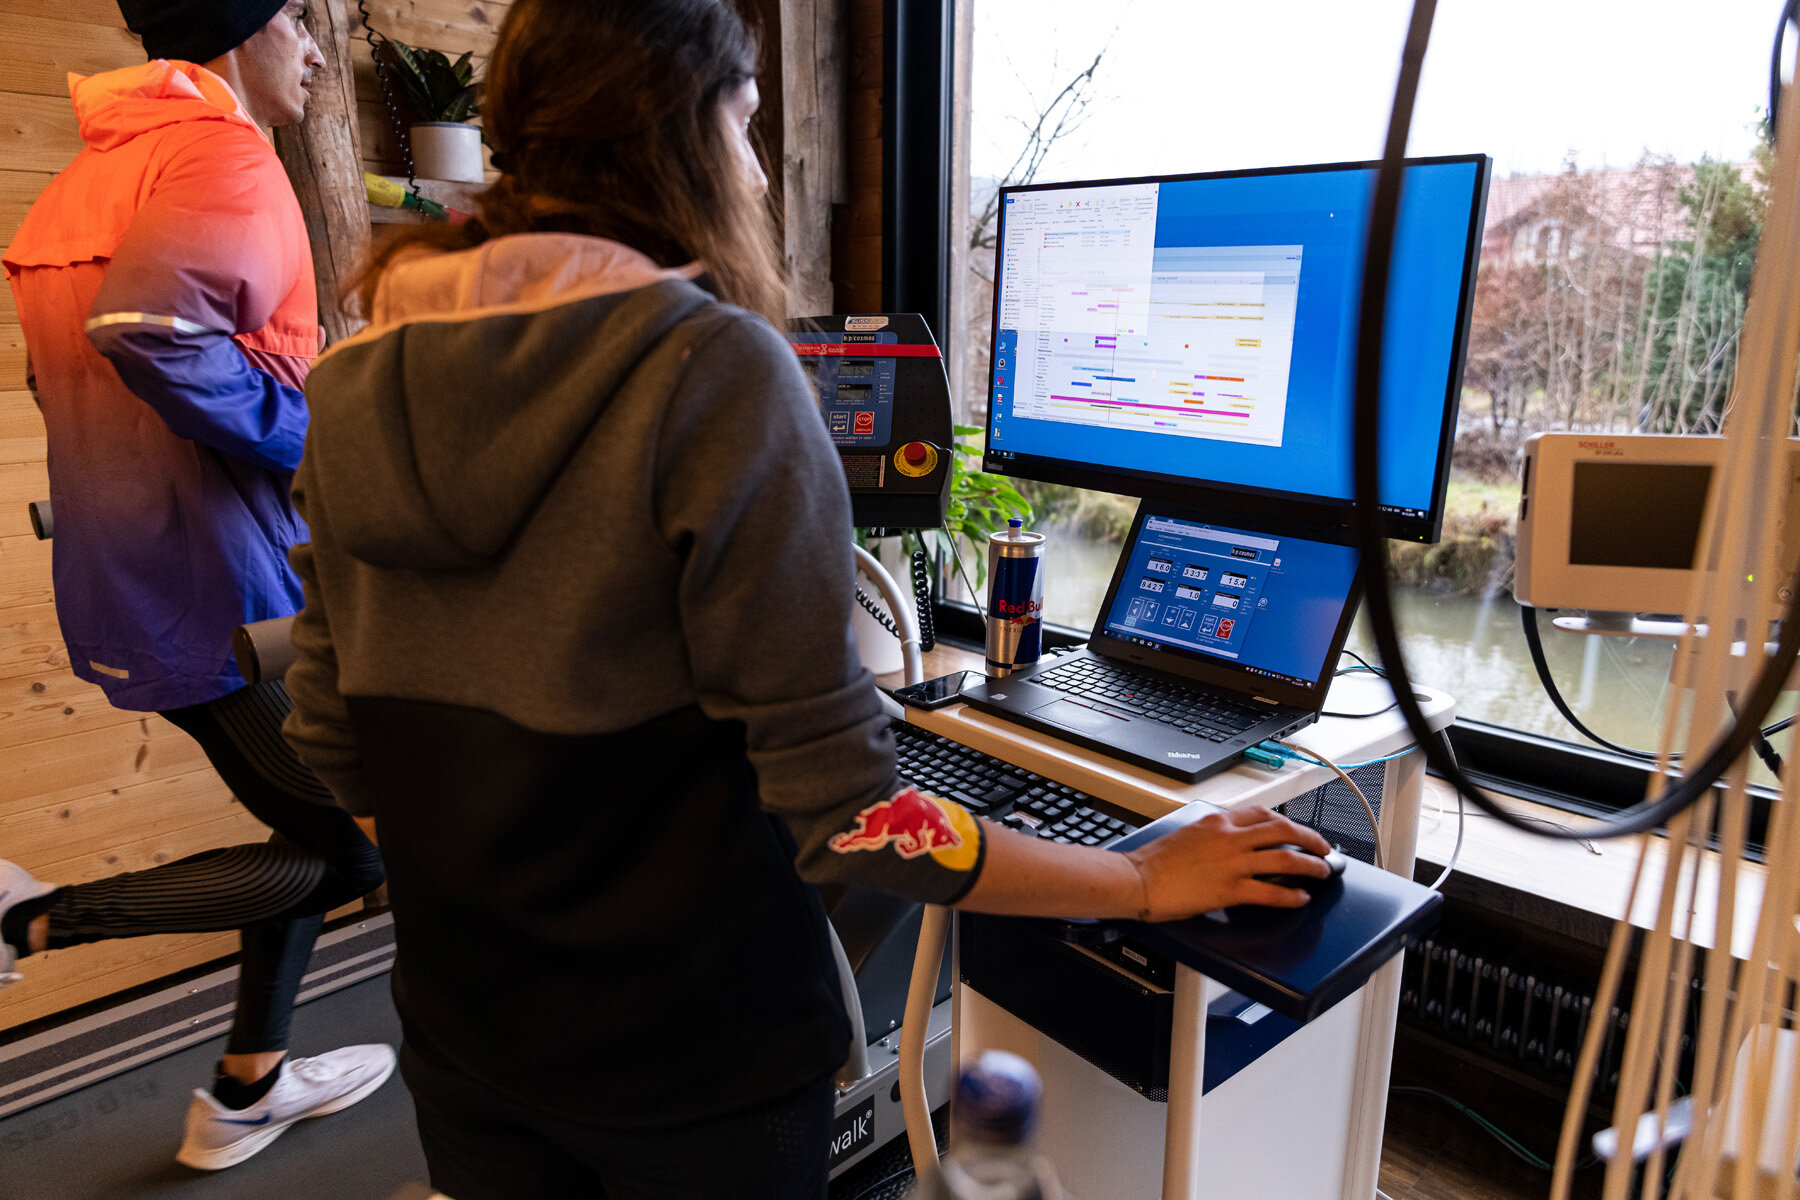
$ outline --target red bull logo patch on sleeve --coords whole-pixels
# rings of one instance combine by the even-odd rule
[[[928,853],[934,861],[951,870],[965,871],[973,868],[979,852],[979,831],[974,817],[963,807],[908,786],[887,800],[868,806],[857,815],[856,827],[829,838],[830,848],[839,853],[880,850],[891,846],[902,859],[912,860]]]

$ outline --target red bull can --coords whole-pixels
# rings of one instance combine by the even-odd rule
[[[1042,650],[1042,557],[1045,541],[1043,534],[1024,530],[1022,519],[1012,518],[1006,530],[990,534],[988,549],[989,594],[986,645],[986,657],[989,668],[1006,671],[1037,662]]]

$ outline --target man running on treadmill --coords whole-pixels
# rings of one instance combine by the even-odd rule
[[[85,150],[45,189],[3,257],[28,349],[30,380],[45,422],[55,532],[53,575],[58,618],[75,674],[98,685],[117,708],[159,713],[195,738],[240,802],[275,832],[268,842],[212,850],[154,869],[57,889],[0,860],[0,986],[19,980],[14,961],[41,950],[130,935],[241,929],[242,955],[235,1021],[212,1088],[195,1091],[178,1160],[201,1170],[227,1167],[254,1155],[296,1120],[344,1109],[380,1087],[395,1063],[389,1046],[352,1046],[310,1059],[285,1060],[293,1003],[324,913],[378,887],[385,876],[376,846],[289,749],[279,730],[290,705],[280,681],[247,686],[231,658],[231,636],[238,624],[295,613],[303,599],[286,551],[307,534],[288,497],[309,420],[301,386],[321,343],[312,263],[300,207],[265,130],[301,121],[321,54],[305,27],[302,0],[119,0],[127,26],[143,39],[149,63],[70,81]]]

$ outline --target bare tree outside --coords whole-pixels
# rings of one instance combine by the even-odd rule
[[[1000,187],[1035,183],[1055,148],[1077,134],[1099,95],[1099,73],[1112,40],[1111,36],[1089,57],[1072,67],[1053,58],[1043,74],[1052,83],[1035,89],[1016,64],[1008,63],[1009,69],[1033,96],[1033,116],[1010,120],[1017,136],[1017,148],[1001,177],[971,180],[969,221],[964,244],[962,286],[967,289],[969,321],[965,333],[968,349],[961,378],[956,381],[959,420],[972,425],[985,422],[990,360],[994,287],[993,273]]]
[[[1558,175],[1495,180],[1483,242],[1444,535],[1438,546],[1399,546],[1394,558],[1400,581],[1441,594],[1495,596],[1510,588],[1520,449],[1530,434],[1550,430],[1717,433],[1727,412],[1752,265],[1765,204],[1767,157],[1746,164],[1704,159],[1688,166],[1647,153],[1631,168],[1579,170],[1571,161]]]
[[[1022,65],[1006,59],[1004,66],[1030,97],[1029,116],[1009,118],[1000,160],[1008,164],[998,176],[970,180],[966,224],[954,246],[953,267],[960,293],[955,300],[963,339],[959,370],[952,380],[957,420],[966,429],[979,429],[987,419],[994,300],[994,270],[999,220],[999,188],[1050,181],[1045,172],[1078,145],[1078,136],[1095,106],[1109,99],[1103,91],[1107,55],[1130,7],[1125,5],[1107,36],[1073,63],[1057,55],[1028,76]],[[1065,624],[1091,623],[1103,589],[1113,545],[1131,522],[1135,500],[1038,482],[1020,481],[1019,490],[1032,506],[1035,526],[1057,544],[1061,568],[1052,580],[1050,619]],[[1069,558],[1089,557],[1095,561],[1071,570]]]

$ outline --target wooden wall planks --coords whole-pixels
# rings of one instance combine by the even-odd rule
[[[99,73],[141,59],[140,42],[117,22],[116,11],[108,24],[92,24],[50,15],[0,11],[0,43],[7,47],[6,91],[50,96],[66,104],[68,94],[67,75],[71,72],[85,75]]]

